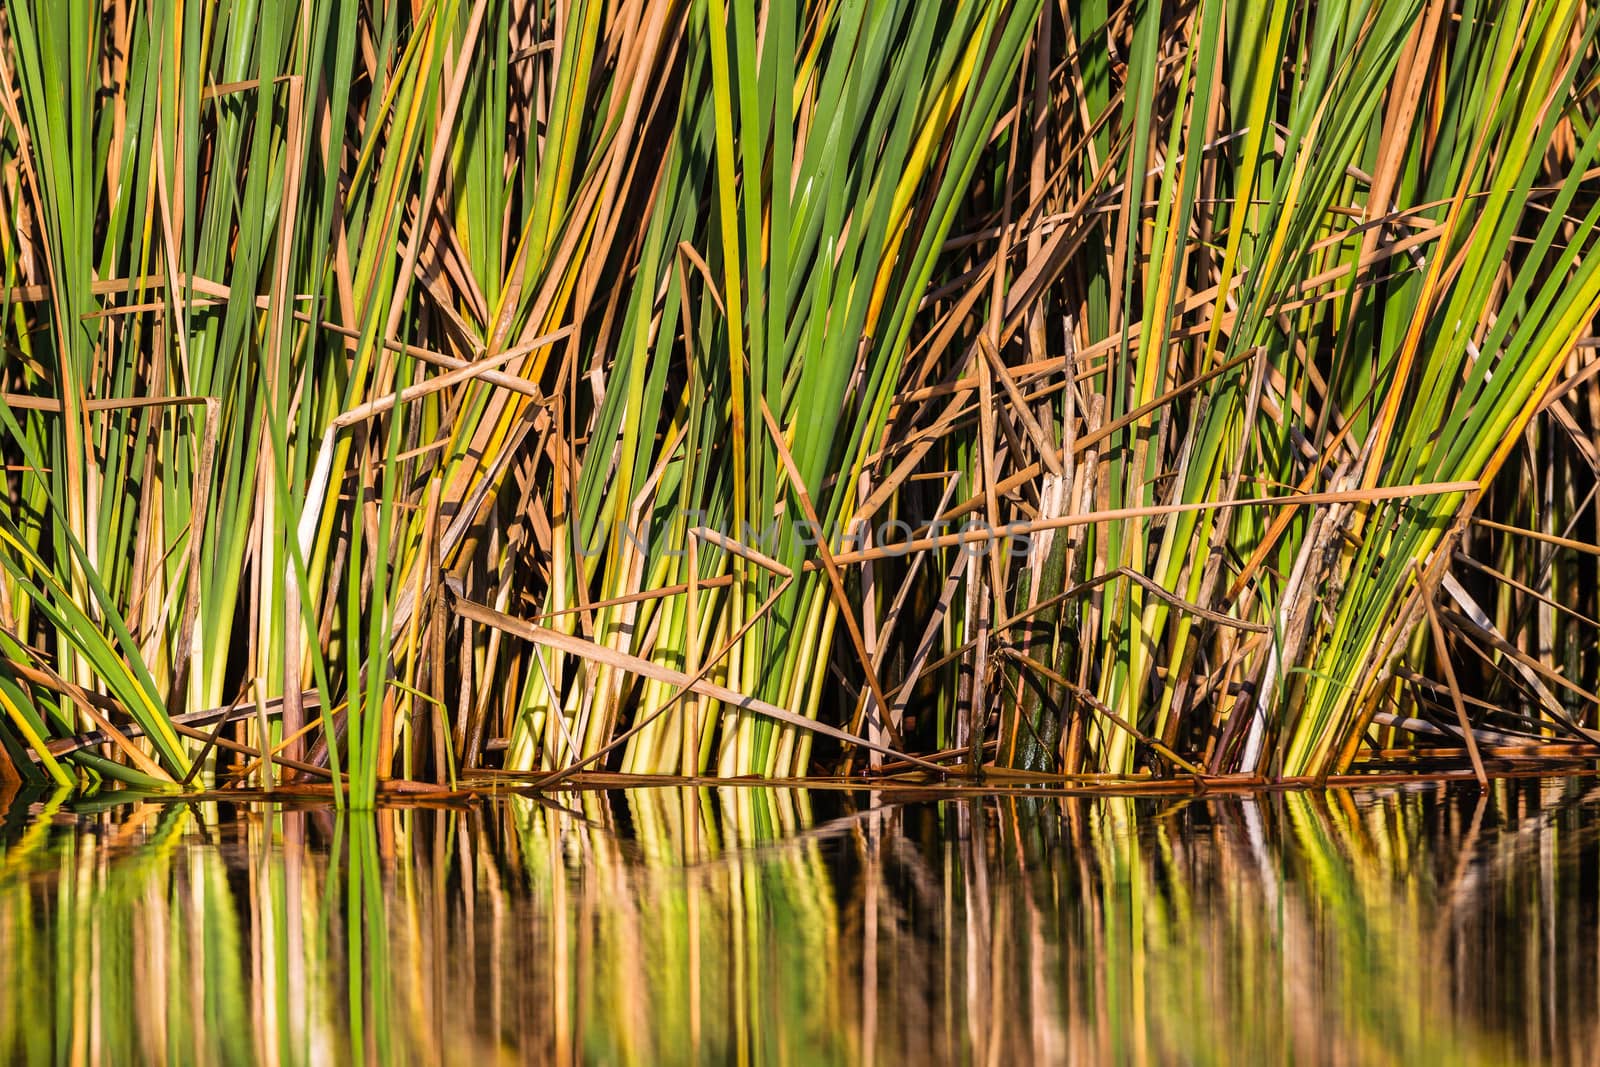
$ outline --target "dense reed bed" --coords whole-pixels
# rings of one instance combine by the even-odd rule
[[[1585,1],[1451,0],[878,3],[657,0],[426,0],[397,4],[49,3],[9,0],[0,23],[0,228],[5,328],[0,388],[0,776],[82,787],[111,779],[159,790],[298,778],[365,806],[394,778],[451,785],[487,771],[794,776],[826,771],[1319,778],[1423,745],[1474,764],[1598,754],[1595,315],[1600,308],[1596,11]]]
[[[1586,1063],[1594,1059],[1597,914],[1589,902],[1600,853],[1593,781],[1498,782],[1489,793],[1437,787],[1188,800],[1008,796],[900,804],[883,797],[742,787],[525,796],[461,811],[331,812],[204,805],[118,806],[76,814],[55,805],[0,829],[0,1051],[15,1064],[129,1060],[168,1063],[895,1063],[919,1057],[943,1063]]]

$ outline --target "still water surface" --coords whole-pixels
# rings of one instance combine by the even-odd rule
[[[15,806],[0,827],[0,1063],[778,1063],[1427,1063],[1591,1062],[1600,1056],[1600,789],[1590,779],[1498,783],[1490,793],[1444,786],[1197,800],[1005,796],[903,801],[897,795],[746,788],[569,793],[541,801],[517,796],[465,811],[392,811],[363,815],[222,806],[122,806],[95,813],[38,801]]]

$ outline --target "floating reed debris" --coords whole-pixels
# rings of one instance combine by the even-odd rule
[[[493,770],[554,784],[577,772],[683,777],[992,772],[1318,782],[1377,764],[1475,768],[1592,758],[1600,735],[1599,343],[1600,19],[1589,4],[1446,0],[1045,4],[1042,0],[838,4],[705,0],[443,0],[428,4],[246,5],[6,0],[0,20],[0,309],[0,779],[88,788],[109,780],[169,791],[327,782],[337,803],[363,806],[411,781],[448,789]]]

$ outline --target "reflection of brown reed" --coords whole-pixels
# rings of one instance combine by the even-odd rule
[[[150,807],[70,818],[47,804],[0,851],[0,1061],[22,1063],[396,1062],[545,1063],[1245,1062],[1586,1061],[1600,1044],[1590,1008],[1600,990],[1600,920],[1590,905],[1600,860],[1600,831],[1585,818],[1593,799],[1573,782],[1511,784],[1480,800],[1431,788],[1193,801],[1001,797],[902,806],[890,797],[744,788],[584,792],[469,811],[393,811],[364,816]]]

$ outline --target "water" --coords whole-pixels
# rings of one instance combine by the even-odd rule
[[[544,801],[516,797],[461,811],[404,810],[336,818],[328,811],[130,804],[92,812],[34,801],[0,824],[0,1062],[9,1063],[881,1063],[1433,1063],[1588,1062],[1600,1055],[1600,786],[1580,779],[1499,783],[1490,794],[1431,785],[1381,791],[1183,800],[1001,796],[903,800],[897,795],[747,788],[570,793]]]

